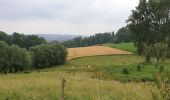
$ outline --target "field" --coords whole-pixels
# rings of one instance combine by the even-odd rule
[[[66,81],[65,96],[65,100],[154,100],[152,97],[152,92],[159,96],[157,88],[149,82],[145,83],[141,82],[135,82],[142,77],[148,80],[147,76],[153,79],[152,73],[159,72],[159,68],[155,68],[154,65],[143,65],[143,68],[141,72],[136,71],[136,65],[143,63],[143,57],[132,55],[127,55],[126,57],[123,55],[113,55],[111,56],[97,56],[81,58],[76,59],[68,61],[67,63],[63,65],[41,70],[37,70],[32,72],[24,72],[16,74],[1,75],[0,78],[1,83],[0,84],[0,100],[7,100],[5,99],[12,100],[59,100],[61,92],[61,78],[65,77]],[[128,68],[129,68],[130,74],[127,75],[122,73],[124,59],[126,59],[126,63]],[[169,70],[168,65],[165,69]],[[125,82],[129,80],[131,82]],[[101,76],[100,71],[103,75]]]
[[[67,81],[66,80],[65,95],[65,100],[152,100],[152,96],[150,92],[151,91],[156,91],[157,93],[157,89],[152,86],[148,84],[142,83],[122,83],[115,81],[106,81],[94,79],[91,78],[91,73],[83,73],[78,72],[74,75],[70,73],[66,72],[56,71],[52,71],[46,72],[42,71],[40,72],[33,72],[29,74],[17,74],[1,75],[0,80],[1,81],[0,86],[1,91],[0,92],[0,100],[59,100],[61,92],[60,93],[61,83],[61,77],[65,77]]]
[[[67,59],[70,60],[74,58],[83,57],[89,56],[104,55],[108,55],[123,54],[131,54],[133,53],[129,52],[113,48],[101,46],[91,46],[89,47],[85,47],[73,48],[69,48],[68,51],[68,55]]]
[[[40,70],[28,71],[19,73],[7,74],[8,75],[2,74],[0,76],[0,100],[60,100],[61,90],[61,79],[64,78],[66,79],[66,83],[64,97],[65,95],[65,100],[155,100],[154,96],[161,100],[161,98],[158,90],[153,82],[154,81],[154,75],[159,74],[160,69],[160,65],[155,63],[149,64],[144,64],[144,56],[130,55],[118,55],[119,52],[113,52],[112,50],[117,50],[117,49],[108,48],[106,49],[94,46],[95,47],[89,47],[84,50],[81,48],[75,48],[76,50],[76,55],[68,54],[79,58],[74,59],[70,58],[64,65],[56,66],[51,67],[53,68],[48,68]],[[165,65],[165,70],[170,71],[170,59],[168,59]],[[128,70],[128,74],[123,72],[124,67]],[[129,52],[119,50],[121,53],[129,53]],[[75,52],[74,48],[71,48],[71,53]],[[95,49],[99,52],[89,51],[87,50],[91,50]],[[137,67],[139,65],[142,67],[139,71]],[[83,57],[84,53],[88,54],[87,57]],[[98,55],[103,52],[102,56]],[[83,53],[79,53],[77,52],[83,51]],[[155,60],[153,58],[153,63]],[[115,53],[116,55],[112,54]]]
[[[113,44],[110,43],[103,45],[106,46],[119,49],[124,50],[131,52],[136,53],[137,49],[134,45],[134,43],[125,43]]]

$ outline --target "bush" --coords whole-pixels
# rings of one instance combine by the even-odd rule
[[[141,65],[137,65],[137,71],[141,72],[140,71],[142,70],[142,66]]]
[[[32,56],[33,63],[33,67],[37,68],[40,69],[38,68],[43,68],[51,66],[53,66],[57,65],[62,64],[66,61],[67,51],[62,45],[55,43],[52,43],[48,44],[44,44],[37,46],[35,46],[30,49]]]
[[[162,98],[162,100],[170,100],[170,76],[169,72],[166,72],[159,74],[155,76],[156,84],[157,87],[159,91],[160,95]],[[157,96],[156,96],[157,98],[159,97]]]
[[[165,66],[164,65],[160,65],[159,70],[160,73],[164,72],[165,68]]]
[[[129,74],[129,72],[128,68],[123,68],[122,73],[125,74]]]
[[[27,69],[29,62],[29,55],[27,51],[25,50],[27,49],[22,49],[15,45],[10,46],[6,45],[8,44],[4,42],[0,42],[0,56],[1,54],[0,59],[0,72],[8,73],[11,72],[17,72]]]

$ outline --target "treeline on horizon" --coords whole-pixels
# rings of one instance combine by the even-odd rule
[[[120,28],[116,34],[113,32],[98,33],[94,35],[88,37],[84,37],[84,38],[80,36],[75,38],[71,40],[65,41],[60,44],[62,44],[66,47],[68,48],[73,47],[82,47],[94,45],[108,43],[123,43],[132,42],[132,39],[127,27],[123,27],[121,28]]]
[[[19,47],[28,49],[33,46],[39,45],[44,43],[48,43],[47,42],[43,37],[39,37],[36,35],[26,35],[15,32],[11,35],[8,35],[7,33],[0,31],[0,41],[4,41],[10,45],[14,44],[19,46]]]

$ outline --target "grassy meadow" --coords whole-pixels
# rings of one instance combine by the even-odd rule
[[[170,71],[170,59],[167,60],[165,65],[158,64],[154,63],[156,59],[153,59],[153,64],[147,64],[143,63],[144,61],[144,57],[135,55],[109,55],[105,56],[97,56],[78,58],[68,61],[63,65],[57,66],[53,66],[53,67],[40,70],[28,71],[19,73],[5,74],[0,74],[0,100],[60,100],[61,90],[61,79],[64,78],[66,79],[66,83],[64,96],[65,100],[155,100],[154,96],[161,100],[159,92],[156,86],[153,82],[154,81],[154,76],[160,73],[161,66],[164,66],[164,70]],[[132,44],[131,43],[127,45],[131,48]],[[125,45],[124,48],[127,49]],[[135,49],[133,48],[131,51]],[[122,47],[124,46],[119,46]]]
[[[119,49],[124,50],[131,52],[136,53],[137,49],[134,45],[134,43],[125,43],[113,44],[109,43],[104,45],[106,46]]]
[[[149,84],[145,83],[123,83],[116,81],[112,80],[108,81],[93,79],[91,77],[92,73],[77,72],[76,74],[72,74],[67,72],[57,71],[42,71],[44,70],[37,72],[33,72],[29,74],[22,74],[24,73],[17,74],[1,75],[0,80],[1,81],[0,86],[1,91],[0,92],[0,100],[59,100],[60,96],[61,81],[61,77],[65,77],[66,81],[65,94],[65,100],[152,100],[152,96],[150,92],[154,90],[157,94],[157,89]]]
[[[61,91],[61,78],[65,77],[66,81],[65,96],[65,100],[154,100],[152,96],[152,91],[159,96],[157,88],[150,82],[135,82],[143,77],[147,79],[150,78],[152,79],[153,77],[152,73],[159,73],[159,68],[154,67],[154,65],[143,65],[142,71],[138,72],[136,70],[136,64],[142,64],[144,58],[139,56],[133,55],[127,55],[129,56],[121,55],[116,55],[114,56],[99,56],[80,58],[69,61],[64,65],[58,66],[51,68],[40,70],[36,70],[32,72],[24,72],[16,74],[0,75],[0,100],[59,100]],[[129,70],[129,74],[122,74],[123,64],[124,60],[126,60],[126,66]],[[131,82],[125,82],[129,80]],[[167,65],[166,69],[167,68],[169,70]],[[99,73],[102,72],[102,75]]]

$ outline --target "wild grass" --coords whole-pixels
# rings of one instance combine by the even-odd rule
[[[113,56],[99,56],[80,58],[69,61],[63,65],[41,70],[36,70],[32,72],[28,73],[8,74],[7,75],[1,74],[0,77],[0,100],[59,100],[60,96],[61,86],[61,79],[64,77],[66,80],[65,96],[65,100],[154,100],[153,93],[157,98],[161,98],[159,92],[155,85],[151,82],[143,82],[139,81],[141,78],[148,79],[146,78],[153,79],[153,73],[159,73],[159,65],[155,66],[155,64],[143,64],[144,59],[142,56],[130,55],[117,55]],[[127,68],[129,70],[129,74],[123,74],[122,72],[123,68]],[[169,70],[169,60],[167,60],[167,64],[165,66],[165,70]],[[137,65],[141,63],[141,71],[137,70]]]
[[[99,56],[89,57],[79,58],[72,60],[68,62],[64,65],[60,66],[57,67],[59,68],[45,69],[48,70],[59,70],[73,72],[93,72],[94,74],[92,77],[98,76],[95,74],[99,74],[101,71],[103,74],[103,79],[106,80],[118,80],[123,82],[132,81],[138,82],[139,81],[154,81],[154,75],[160,73],[161,64],[152,63],[150,64],[146,64],[142,62],[144,62],[144,58],[143,56],[131,55],[116,55],[112,56]],[[168,63],[164,65],[164,70],[169,71],[170,71],[170,61],[168,58],[167,62]],[[122,72],[125,67],[127,69],[129,74],[122,74]],[[138,70],[138,66],[140,66],[140,71]],[[153,61],[154,62],[154,58]]]
[[[121,83],[113,80],[109,81],[100,80],[92,79],[90,77],[91,73],[87,73],[77,72],[77,73],[73,75],[70,73],[68,73],[60,71],[55,71],[51,72],[33,72],[29,74],[17,74],[1,75],[0,78],[0,100],[59,100],[60,96],[61,81],[61,77],[65,77],[66,79],[65,96],[65,100],[152,100],[152,95],[149,91],[157,91],[157,89],[148,84],[144,83]]]

